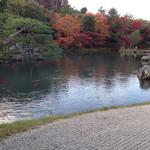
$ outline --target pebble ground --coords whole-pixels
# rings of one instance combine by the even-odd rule
[[[139,106],[127,108],[122,108],[105,111],[101,111],[82,115],[67,119],[63,119],[55,121],[52,123],[46,124],[32,130],[14,135],[0,142],[0,150],[150,150],[150,105],[143,106]]]

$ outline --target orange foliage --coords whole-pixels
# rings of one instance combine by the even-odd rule
[[[108,23],[107,22],[107,18],[102,15],[101,13],[97,13],[96,15],[95,13],[95,31],[102,33],[101,34],[101,36],[108,37],[110,36],[109,27]]]
[[[54,24],[53,28],[59,32],[56,33],[61,34],[63,33],[65,35],[72,35],[73,33],[77,33],[81,31],[82,30],[81,23],[78,19],[78,17],[73,17],[68,14],[67,13],[64,17],[60,17],[60,14],[57,13],[56,16],[56,24]]]
[[[78,17],[72,17],[71,15],[67,14],[63,17],[59,16],[61,15],[57,13],[56,16],[56,22],[53,26],[54,30],[55,30],[58,32],[54,35],[56,36],[56,40],[53,42],[55,42],[59,45],[65,48],[72,47],[72,46],[76,47],[80,47],[84,44],[86,43],[87,45],[88,41],[86,39],[84,42],[84,37],[87,36],[83,33],[80,32],[83,31],[83,26],[82,28],[81,23],[78,19]]]

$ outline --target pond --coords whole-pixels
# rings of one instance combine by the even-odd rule
[[[88,54],[65,54],[62,58],[56,59],[52,59],[45,61],[40,61],[33,65],[26,63],[4,64],[0,64],[0,123],[9,122],[20,120],[33,119],[45,116],[57,115],[83,111],[102,107],[106,106],[117,105],[125,105],[134,103],[145,102],[150,100],[150,83],[140,83],[133,71],[142,67],[140,60],[141,57],[135,56],[121,56],[117,53],[111,52],[110,53]]]

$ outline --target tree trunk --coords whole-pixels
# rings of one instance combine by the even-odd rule
[[[24,27],[22,28],[18,31],[12,34],[11,35],[10,37],[12,38],[5,43],[6,45],[10,43],[13,39],[14,37],[21,33],[26,29]],[[3,41],[3,43],[4,43],[4,42]]]

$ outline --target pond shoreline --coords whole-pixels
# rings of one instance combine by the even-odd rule
[[[24,132],[37,127],[45,124],[54,122],[55,120],[71,118],[73,117],[82,115],[97,112],[102,111],[106,111],[114,109],[123,108],[135,107],[139,106],[150,105],[150,102],[146,102],[144,103],[137,103],[129,105],[112,106],[108,107],[104,107],[96,109],[88,110],[86,111],[73,113],[65,115],[53,116],[45,117],[33,120],[16,121],[12,123],[8,123],[0,124],[0,140],[1,140],[7,137],[20,132]]]
[[[0,142],[0,146],[4,149],[21,149],[19,148],[27,149],[38,148],[43,149],[41,148],[48,149],[55,149],[55,148],[59,149],[63,148],[66,149],[70,149],[75,146],[77,149],[91,147],[91,149],[103,147],[103,149],[107,149],[108,147],[111,149],[119,149],[123,148],[128,149],[132,147],[137,148],[145,149],[145,148],[150,146],[148,140],[149,142],[149,138],[150,116],[149,117],[150,110],[150,102],[145,103],[134,104],[126,106],[116,106],[106,107],[102,109],[91,110],[91,111],[67,115],[57,118],[57,122],[54,116],[51,121],[45,122],[48,124],[42,125],[46,120],[46,118],[42,120],[38,127],[34,124],[34,126],[27,129],[34,129],[29,131],[25,129],[21,131],[28,131],[26,132],[17,134],[12,136],[5,139]],[[25,121],[20,122],[20,126],[27,125]],[[4,126],[4,125],[0,125],[0,131],[4,131]],[[9,124],[4,124],[7,126],[5,129],[8,129]],[[27,127],[33,123],[31,120]],[[12,129],[17,133],[20,132],[15,129]],[[9,134],[4,135],[1,139],[9,135]],[[12,125],[13,128],[17,123],[17,122]],[[54,122],[49,124],[49,122]],[[14,142],[16,143],[14,146]]]
[[[121,49],[120,48],[119,53],[130,54],[136,54],[143,55],[141,54],[145,55],[149,55],[150,51],[150,49],[148,48],[146,49]]]
[[[66,54],[67,53],[75,53],[80,54],[78,53],[83,54],[81,53],[85,54],[83,53],[89,54],[93,53],[108,52],[108,53],[111,52],[118,52],[118,49],[116,48],[97,48],[99,47],[94,48],[90,49],[92,48],[85,48],[81,47],[83,48],[78,48],[64,49],[62,50],[63,54],[62,55]],[[24,62],[24,57],[26,56],[25,54],[20,52],[21,53],[17,52],[18,53],[14,52],[16,53],[10,52],[12,53],[8,53],[8,56],[10,57],[3,59],[5,58],[0,57],[0,64],[15,63],[20,62]],[[41,55],[40,52],[36,52],[35,54],[31,54],[27,53],[28,58],[29,56],[32,58],[30,58],[31,62],[31,64],[39,61],[43,61],[48,59],[51,57],[47,56],[46,58],[42,57],[39,56]],[[29,55],[34,55],[32,56]]]
[[[74,48],[66,49],[62,49],[62,55],[67,54],[72,54],[70,53],[79,54],[83,54],[100,53],[111,53],[115,52],[125,54],[131,54],[148,55],[150,53],[150,49],[146,48],[148,49],[121,49],[123,48],[119,49],[118,47],[116,48],[99,47],[88,48],[84,48],[83,47],[79,48]],[[20,63],[24,62],[24,59],[21,53],[9,53],[11,54],[7,54],[11,56],[11,58],[5,59],[0,58],[0,64],[18,63],[19,61]],[[37,52],[38,58],[36,55],[36,58],[32,58],[32,57],[30,58],[31,62],[31,64],[33,64],[39,61],[42,61],[47,60],[51,57],[47,57],[46,59],[43,57],[39,58],[41,57],[38,56],[42,54],[38,53]],[[15,57],[13,57],[17,54],[19,54],[19,56]]]

